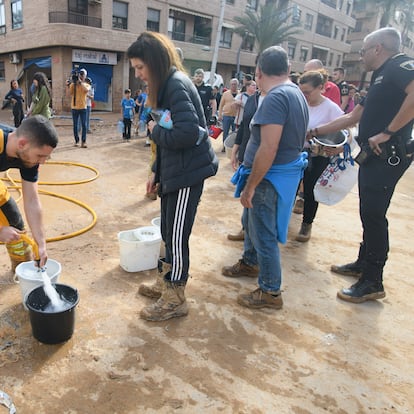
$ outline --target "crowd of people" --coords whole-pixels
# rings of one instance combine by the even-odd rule
[[[227,278],[254,277],[259,282],[256,290],[238,295],[239,305],[255,309],[266,307],[276,309],[282,308],[282,267],[278,244],[286,242],[291,211],[304,215],[296,241],[308,242],[318,207],[313,191],[316,182],[331,158],[344,150],[344,142],[334,147],[321,146],[316,153],[309,140],[358,125],[359,163],[359,206],[363,232],[357,260],[348,264],[331,266],[332,272],[358,278],[355,284],[338,292],[339,299],[355,303],[384,298],[383,271],[389,252],[388,224],[386,215],[396,185],[412,161],[412,144],[408,145],[413,127],[414,111],[414,75],[412,59],[400,52],[401,35],[395,28],[383,28],[366,35],[360,54],[364,70],[373,72],[371,83],[366,94],[346,82],[343,68],[335,68],[331,81],[321,61],[313,59],[306,63],[303,75],[292,76],[287,52],[280,46],[269,47],[258,55],[254,79],[246,77],[243,89],[239,89],[239,80],[231,79],[228,89],[221,96],[210,86],[204,83],[204,71],[197,68],[192,79],[185,73],[182,54],[169,38],[159,33],[143,32],[126,51],[135,75],[145,86],[131,97],[131,90],[126,88],[120,105],[124,128],[122,137],[128,142],[134,129],[133,119],[138,119],[136,129],[145,129],[152,144],[152,156],[146,194],[154,194],[160,198],[162,239],[166,247],[165,257],[160,259],[158,276],[153,284],[140,286],[139,293],[157,300],[143,309],[139,315],[150,322],[188,315],[185,289],[188,282],[190,262],[189,240],[206,179],[215,175],[218,168],[218,160],[209,140],[208,125],[216,115],[223,126],[223,142],[231,130],[237,133],[230,158],[234,173],[232,180],[242,207],[240,232],[227,238],[244,242],[242,257],[236,264],[222,267],[222,274]],[[35,189],[38,165],[45,161],[57,144],[56,132],[49,121],[51,92],[45,75],[37,72],[33,81],[32,102],[24,120],[23,107],[24,98],[17,81],[13,80],[8,95],[14,104],[15,131],[0,130],[2,147],[1,170],[11,167],[19,167],[22,177],[26,216],[39,250],[41,266],[47,259],[39,202]],[[90,81],[84,68],[66,84],[71,101],[75,144],[85,147],[88,128],[88,99],[94,99]],[[0,241],[11,243],[17,241],[25,229],[22,218],[5,189],[1,209],[14,212],[7,216],[0,230]],[[79,138],[79,121],[82,132]]]

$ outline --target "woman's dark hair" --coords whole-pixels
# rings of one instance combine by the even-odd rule
[[[13,83],[18,81],[16,79],[12,79],[10,82],[10,89],[13,89]]]
[[[321,69],[317,70],[311,70],[306,72],[300,76],[299,80],[299,84],[311,84],[313,88],[315,88],[319,86],[324,86],[328,79],[328,74],[325,69]]]
[[[137,58],[143,61],[148,67],[149,78],[149,91],[148,100],[149,104],[156,107],[158,93],[161,87],[167,79],[170,74],[172,68],[175,67],[179,70],[185,72],[182,63],[175,46],[170,39],[166,36],[157,32],[146,31],[141,34],[133,44],[131,44],[127,51],[127,55],[129,59]]]
[[[37,80],[38,84],[38,91],[40,91],[41,87],[44,86],[46,87],[48,93],[50,98],[51,98],[51,90],[49,84],[49,82],[46,76],[43,72],[36,72],[33,77],[34,80]]]

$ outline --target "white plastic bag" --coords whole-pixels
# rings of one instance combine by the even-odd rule
[[[330,162],[316,182],[314,189],[314,196],[316,201],[328,205],[334,205],[341,201],[351,190],[357,182],[358,169],[348,151],[346,151],[343,159],[338,155],[331,158]]]

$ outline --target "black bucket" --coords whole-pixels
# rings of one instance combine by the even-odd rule
[[[69,340],[73,335],[75,319],[75,308],[79,301],[79,296],[77,290],[69,286],[61,284],[55,284],[54,286],[61,299],[67,302],[67,306],[60,312],[47,311],[51,301],[44,291],[43,286],[37,287],[28,294],[26,300],[26,305],[29,310],[29,313],[33,336],[39,341],[46,344],[57,344]]]

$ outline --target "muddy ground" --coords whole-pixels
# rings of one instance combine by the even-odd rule
[[[315,414],[414,413],[413,293],[413,168],[409,169],[398,186],[389,213],[391,249],[385,272],[386,299],[380,301],[356,305],[337,300],[337,290],[351,284],[354,280],[332,274],[329,270],[331,263],[345,263],[355,259],[361,234],[356,187],[337,207],[320,206],[311,240],[305,244],[293,241],[301,222],[299,215],[292,216],[287,244],[282,247],[284,309],[252,311],[236,304],[236,294],[256,288],[253,279],[230,280],[221,275],[221,266],[236,263],[242,251],[242,243],[227,241],[226,234],[239,231],[241,206],[232,196],[231,167],[218,141],[212,142],[221,162],[218,176],[207,180],[191,240],[191,277],[187,289],[190,312],[187,317],[153,324],[139,319],[139,310],[152,301],[136,295],[139,285],[154,278],[156,270],[128,273],[121,268],[117,232],[147,225],[159,214],[159,202],[144,198],[149,150],[141,137],[124,144],[116,131],[117,114],[94,114],[93,133],[89,136],[87,149],[74,148],[68,120],[55,119],[62,140],[53,156],[53,161],[70,161],[95,167],[100,177],[87,183],[68,185],[42,185],[40,189],[71,197],[93,208],[97,215],[97,223],[92,229],[75,237],[48,243],[49,257],[63,264],[59,281],[79,289],[80,302],[76,309],[75,333],[68,342],[58,345],[43,345],[32,336],[28,312],[23,309],[19,285],[13,282],[5,249],[0,257],[0,388],[11,397],[19,414],[222,413],[256,414],[263,413]],[[92,217],[83,207],[50,195],[42,195],[47,235],[52,238],[78,231],[91,223]],[[42,168],[41,181],[82,181],[94,176],[93,171],[74,165],[51,164]],[[0,404],[0,414],[10,412]]]

